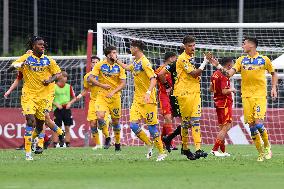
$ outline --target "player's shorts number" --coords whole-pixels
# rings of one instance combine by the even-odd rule
[[[149,112],[151,113],[146,113],[146,118],[148,122],[151,122],[153,118],[154,114],[153,112]]]

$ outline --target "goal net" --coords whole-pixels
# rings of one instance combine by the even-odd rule
[[[97,52],[100,57],[103,57],[103,49],[110,45],[116,46],[119,54],[125,56],[124,61],[129,64],[132,60],[129,56],[131,41],[135,39],[142,40],[146,45],[145,54],[153,64],[154,70],[163,63],[163,59],[165,52],[172,51],[178,53],[182,40],[185,35],[193,35],[196,39],[196,47],[195,60],[199,65],[203,60],[203,53],[208,51],[212,52],[218,58],[227,57],[231,57],[235,59],[243,54],[241,46],[244,36],[256,36],[259,42],[258,51],[273,60],[283,54],[284,50],[284,25],[279,23],[265,24],[231,24],[208,24],[204,23],[200,24],[150,23],[117,23],[98,23],[97,28]],[[275,65],[279,72],[278,99],[273,102],[270,96],[271,80],[267,75],[268,90],[267,99],[267,112],[265,120],[265,125],[269,130],[271,143],[276,144],[284,144],[284,128],[282,127],[284,123],[284,100],[283,79],[283,65]],[[210,77],[215,70],[212,66],[208,66],[202,73],[201,82],[202,116],[201,120],[202,140],[203,144],[212,144],[218,132],[217,120],[212,95],[209,90]],[[231,84],[238,90],[234,97],[233,125],[226,138],[226,142],[232,144],[250,144],[252,141],[250,137],[248,125],[244,123],[244,119],[241,100],[240,85],[241,80],[240,75],[236,74],[231,80]],[[123,103],[123,116],[121,120],[123,127],[123,135],[122,139],[123,143],[134,145],[141,144],[130,130],[129,125],[129,109],[132,102],[133,92],[133,76],[128,71],[127,76],[127,86],[123,93],[122,101]],[[159,115],[160,125],[164,123],[161,115]],[[179,124],[180,120],[174,120],[176,126]],[[192,143],[192,137],[190,139]]]

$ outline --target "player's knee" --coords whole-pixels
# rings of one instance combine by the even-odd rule
[[[152,138],[155,138],[159,136],[159,132],[158,131],[156,123],[155,125],[149,125],[148,127],[150,134]]]
[[[263,123],[257,123],[259,124],[255,124],[255,126],[260,133],[264,133],[262,132],[266,129],[265,128]]]
[[[34,116],[32,115],[27,115],[26,117],[27,125],[33,127],[37,126],[36,125],[36,121]]]
[[[32,136],[33,128],[32,126],[28,126],[28,124],[25,128],[25,136]]]
[[[118,124],[112,124],[113,128],[113,131],[120,131],[121,129],[121,128],[120,124],[116,123]]]
[[[138,124],[139,123],[130,123],[130,127],[132,131],[136,134],[138,134],[141,130],[141,129]]]
[[[190,123],[191,126],[196,127],[200,127],[200,118],[191,118]]]
[[[253,127],[250,127],[251,136],[253,140],[255,139],[257,134],[258,134],[258,130],[255,126],[251,126]]]
[[[97,127],[91,127],[91,130],[92,134],[98,133],[98,131]]]
[[[45,137],[45,133],[40,133],[38,136],[39,139],[43,139]]]
[[[98,118],[98,122],[99,128],[105,127],[104,126],[106,125],[106,121],[105,120],[100,118],[99,120]]]
[[[119,125],[119,119],[112,119],[112,124],[115,125]]]
[[[181,124],[181,128],[186,129],[190,128],[190,122],[188,121],[183,121],[182,126]]]

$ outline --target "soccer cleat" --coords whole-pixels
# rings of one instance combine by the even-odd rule
[[[195,154],[194,154],[189,150],[183,150],[184,155],[187,156],[188,159],[191,160],[196,160]]]
[[[212,156],[221,157],[225,157],[224,153],[220,153],[219,151],[215,151],[211,150],[210,154],[214,155]]]
[[[174,151],[179,149],[175,146],[171,146],[171,150],[175,150]]]
[[[202,157],[206,158],[208,155],[207,153],[200,149],[196,151],[195,154],[196,159],[200,159],[198,158]]]
[[[104,150],[105,149],[109,149],[111,145],[110,142],[111,142],[111,138],[109,137],[108,136],[105,140]]]
[[[102,149],[104,147],[101,145],[97,145],[91,149],[95,150]]]
[[[267,159],[267,160],[272,158],[272,152],[270,147],[265,147],[264,150],[264,158]]]
[[[48,140],[44,142],[44,149],[47,149],[51,142],[51,138],[48,139]]]
[[[264,160],[263,154],[261,153],[259,153],[259,155],[257,159],[258,162],[263,162]]]
[[[26,158],[25,159],[29,161],[33,160],[33,156],[32,158],[31,153],[26,153]]]
[[[121,145],[119,144],[115,144],[115,151],[121,151]]]
[[[225,157],[230,157],[231,156],[230,153],[225,152],[223,153]]]
[[[153,146],[151,145],[149,146],[148,147],[148,153],[146,154],[146,158],[149,159],[152,157],[153,153],[152,150],[153,152]]]
[[[42,154],[43,152],[43,148],[42,148],[38,146],[37,146],[35,151],[33,152],[36,154]]]
[[[164,143],[165,147],[170,154],[171,151],[171,142],[166,138],[168,137],[164,136],[163,135],[162,140]]]
[[[159,154],[156,160],[157,162],[160,161],[166,160],[165,159],[167,156],[167,154]]]

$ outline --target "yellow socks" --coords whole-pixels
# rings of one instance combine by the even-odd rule
[[[120,124],[113,124],[113,129],[115,141],[115,144],[120,144],[120,133],[121,129]]]
[[[159,152],[159,154],[161,154],[165,153],[164,149],[163,148],[163,144],[160,136],[159,136],[155,138],[153,138],[154,142],[155,145]]]
[[[143,141],[147,146],[148,144],[148,146],[152,144],[152,142],[151,141],[143,130],[140,130],[140,132],[136,134],[139,139]]]
[[[200,126],[194,126],[190,129],[192,129],[192,136],[193,138],[196,151],[199,150],[200,150],[201,146],[201,135]]]
[[[188,134],[188,127],[186,126],[182,126],[181,130],[182,142],[182,149],[184,150],[188,150],[188,145],[189,141]]]

